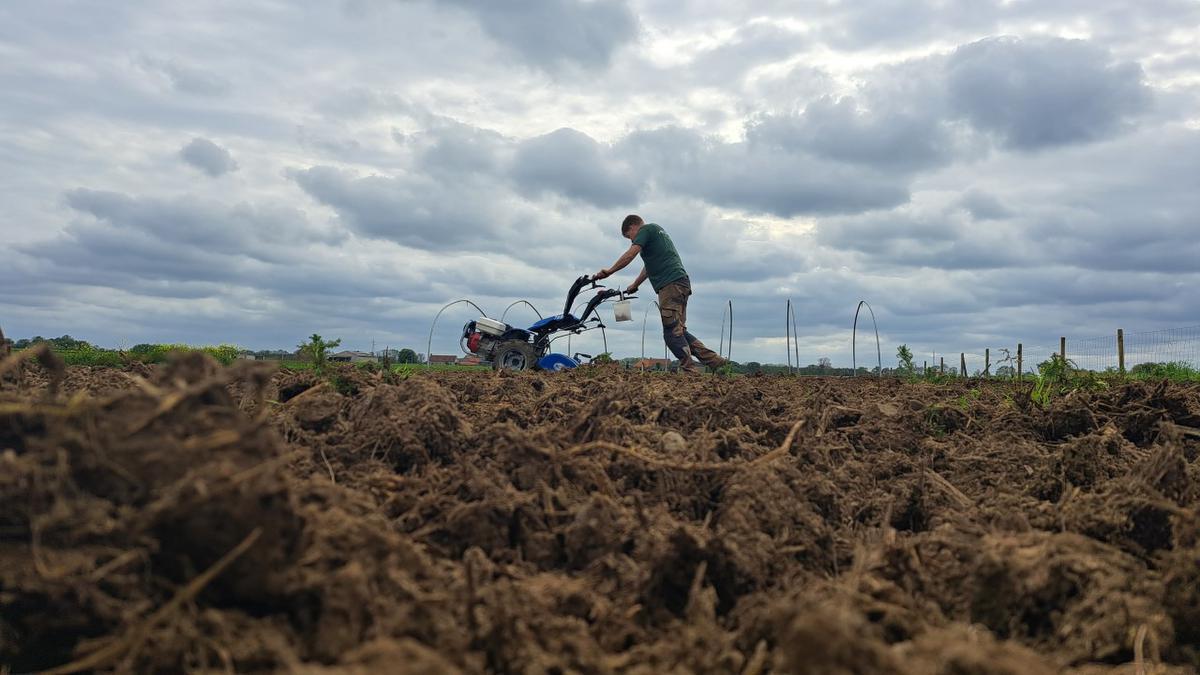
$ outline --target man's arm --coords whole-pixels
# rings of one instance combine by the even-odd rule
[[[625,292],[627,294],[631,294],[635,293],[642,283],[649,277],[646,269],[644,266],[640,273],[632,284],[628,286]]]
[[[603,279],[613,274],[627,266],[641,252],[642,248],[639,244],[633,244],[611,267],[600,270],[595,276],[595,280]]]

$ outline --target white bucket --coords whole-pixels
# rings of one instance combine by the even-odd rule
[[[615,321],[619,322],[632,320],[631,301],[627,300],[621,300],[613,304]]]

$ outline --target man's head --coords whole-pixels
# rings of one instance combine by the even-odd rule
[[[622,235],[626,238],[632,240],[637,234],[639,229],[644,223],[643,219],[637,215],[631,214],[624,219],[621,227]]]

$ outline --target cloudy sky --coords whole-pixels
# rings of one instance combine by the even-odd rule
[[[353,348],[424,347],[431,319],[444,302],[469,297],[495,317],[517,298],[555,314],[573,277],[611,264],[627,245],[618,228],[625,213],[637,212],[670,232],[693,279],[691,331],[715,346],[727,299],[736,311],[734,359],[784,362],[784,303],[795,303],[802,361],[850,362],[850,326],[858,300],[869,300],[879,321],[887,364],[902,341],[921,355],[1013,346],[1051,349],[1059,335],[1082,336],[1200,324],[1200,4],[1192,0],[862,0],[849,1],[583,0],[210,0],[205,2],[17,0],[0,4],[0,320],[9,337],[69,334],[111,347],[147,342],[235,343],[252,348],[290,347],[315,331]],[[608,341],[618,356],[639,354],[644,292],[633,323],[609,324]],[[454,352],[459,328],[474,312],[460,306],[447,312],[434,337],[434,352]],[[661,333],[651,315],[646,352],[661,352]],[[584,335],[572,347],[599,351],[599,336]],[[536,318],[521,305],[508,315],[516,323]]]

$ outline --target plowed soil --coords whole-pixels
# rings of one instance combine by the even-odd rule
[[[1142,382],[1060,397],[1044,409],[1029,403],[1028,387],[1007,383],[906,384],[898,381],[688,376],[584,368],[567,374],[420,373],[407,378],[346,370],[324,380],[247,363],[225,369],[199,356],[140,371],[59,369],[54,362],[0,365],[0,671],[228,671],[476,673],[1006,673],[1196,672],[1200,651],[1200,387]]]

